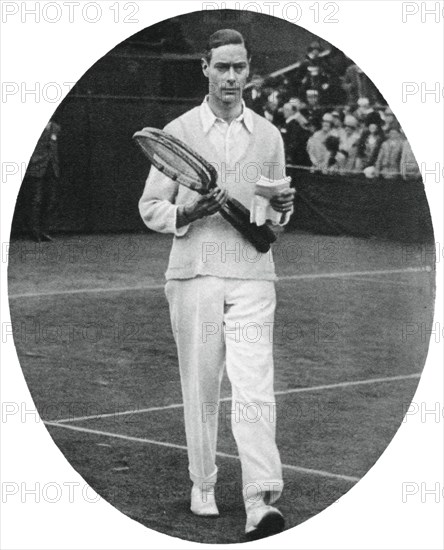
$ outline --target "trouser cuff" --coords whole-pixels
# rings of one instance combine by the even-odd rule
[[[190,475],[190,478],[194,485],[196,485],[200,487],[201,488],[205,488],[205,484],[212,484],[216,483],[217,479],[217,476],[218,468],[216,467],[212,474],[208,476],[202,477],[203,476],[198,476],[192,473],[191,470],[189,471]]]
[[[277,479],[273,480],[268,480],[251,482],[244,485],[243,490],[243,496],[246,509],[253,504],[262,501],[266,504],[270,505],[276,502],[280,497],[282,493],[284,484],[281,479]]]

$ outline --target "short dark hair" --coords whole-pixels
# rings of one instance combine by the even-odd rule
[[[247,58],[250,59],[251,55],[247,42],[241,33],[233,29],[221,29],[212,34],[209,38],[206,47],[204,54],[204,57],[208,63],[211,61],[212,49],[227,45],[234,44],[239,44],[244,46],[247,52]]]

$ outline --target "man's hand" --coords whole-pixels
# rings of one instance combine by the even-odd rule
[[[228,199],[228,192],[220,188],[216,187],[209,193],[205,195],[199,195],[193,202],[179,206],[177,213],[176,227],[179,228],[188,224],[198,219],[214,214],[222,208]]]
[[[275,211],[279,212],[284,213],[292,210],[293,206],[294,198],[295,198],[296,190],[292,188],[280,192],[279,194],[273,196],[270,200],[270,204]]]

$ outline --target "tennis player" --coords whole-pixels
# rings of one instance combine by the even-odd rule
[[[207,195],[201,196],[168,178],[152,167],[139,204],[140,213],[146,225],[153,230],[174,235],[166,276],[166,294],[169,304],[172,328],[177,347],[184,406],[184,413],[190,477],[193,483],[191,491],[191,512],[201,516],[219,516],[214,492],[217,479],[216,454],[220,384],[225,366],[232,386],[232,430],[237,444],[242,470],[242,495],[246,511],[246,536],[250,541],[283,531],[285,523],[281,512],[272,505],[280,498],[283,486],[281,462],[275,439],[276,421],[273,379],[272,331],[276,301],[274,283],[276,276],[271,252],[262,255],[218,213],[230,195],[249,208],[254,197],[255,182],[262,176],[275,181],[285,176],[284,146],[279,131],[266,120],[244,106],[242,92],[249,74],[250,54],[243,36],[235,30],[223,29],[211,36],[201,65],[209,84],[209,92],[202,104],[169,123],[164,130],[185,142],[216,167],[219,175],[218,187]],[[293,208],[294,190],[288,189],[270,198],[271,207],[286,219]]]

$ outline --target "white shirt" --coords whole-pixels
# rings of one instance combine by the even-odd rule
[[[242,111],[240,115],[229,124],[224,120],[216,116],[212,111],[208,102],[208,97],[207,95],[200,107],[200,115],[204,132],[207,136],[212,146],[219,154],[215,162],[224,163],[228,167],[232,167],[240,159],[247,149],[250,135],[253,130],[253,118],[250,111],[246,107],[242,99]]]

